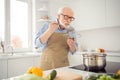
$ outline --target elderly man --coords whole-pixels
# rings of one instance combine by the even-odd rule
[[[44,70],[52,69],[60,67],[67,66],[69,65],[68,57],[68,53],[71,52],[73,55],[77,49],[77,44],[75,36],[75,31],[73,27],[69,25],[71,24],[70,23],[76,18],[74,18],[74,14],[73,10],[69,7],[63,7],[59,9],[57,15],[57,20],[52,22],[49,22],[45,24],[44,25],[40,30],[36,36],[35,40],[35,44],[37,48],[40,48],[42,52],[42,56],[40,58],[40,67]]]

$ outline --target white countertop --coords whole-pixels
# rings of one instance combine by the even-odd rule
[[[105,54],[107,54],[107,56],[115,56],[115,57],[120,57],[120,52],[105,52]],[[78,54],[81,54],[81,55],[85,53],[90,53],[90,52],[76,52],[75,54],[79,55]],[[91,52],[92,53],[92,52]],[[94,53],[94,52],[93,52]]]
[[[11,54],[0,54],[0,59],[10,59],[15,58],[28,57],[39,56],[43,53],[38,53],[30,52],[26,52],[24,53],[14,53],[13,55]],[[106,53],[108,57],[109,56],[120,57],[120,53],[118,52],[106,52],[105,55]],[[81,55],[85,53],[90,53],[88,52],[77,52],[73,55]]]
[[[11,54],[0,54],[0,59],[12,59],[17,58],[30,57],[39,56],[43,53],[37,53],[30,52],[26,53],[14,53],[13,55]]]
[[[4,55],[0,57],[0,59],[9,59],[20,58],[25,57],[23,58],[30,57],[39,56],[42,54],[40,53],[24,53],[20,54],[19,55],[17,54],[11,55],[13,56],[7,55],[9,56],[4,56]],[[83,71],[70,68],[68,68],[71,66],[67,66],[69,67],[57,68],[56,70],[60,70],[69,71],[74,73],[81,74],[83,76],[83,80],[84,80],[84,78],[90,74],[95,74],[95,73]],[[116,55],[113,55],[115,53],[110,53],[109,56],[116,56],[117,56],[119,59],[120,55],[118,52]],[[75,56],[80,55],[84,54],[82,53],[87,53],[85,52],[78,52],[74,54]],[[15,78],[17,77],[12,77],[14,78],[4,79],[5,80],[17,80]],[[73,66],[77,64],[72,64],[74,65],[70,65]],[[108,54],[107,53],[107,55],[108,55]],[[111,54],[111,55],[110,55],[110,54]]]
[[[89,72],[79,70],[75,69],[69,68],[70,66],[66,67],[65,67],[54,69],[57,71],[65,71],[78,74],[82,75],[83,80],[85,80],[86,76],[91,75],[89,74],[93,74],[97,75],[97,73]],[[14,77],[7,79],[2,79],[5,80],[16,80],[19,76],[15,77]],[[44,71],[46,72],[50,72],[52,70],[47,70],[49,71]]]

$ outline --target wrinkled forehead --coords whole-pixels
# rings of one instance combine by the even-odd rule
[[[59,12],[61,15],[61,13],[65,15],[72,16],[70,17],[74,16],[73,10],[71,8],[65,7],[66,8],[62,8]]]

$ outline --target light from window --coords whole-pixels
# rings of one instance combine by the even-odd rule
[[[10,2],[11,7],[11,11],[10,20],[11,18],[10,22],[11,20],[11,26],[10,24],[11,28],[11,42],[12,46],[16,49],[21,48],[28,48],[28,6],[26,2],[23,2],[23,0],[11,0],[11,4]]]
[[[4,41],[4,35],[5,23],[5,13],[4,9],[5,11],[4,4],[4,0],[0,0],[0,42],[1,40]]]

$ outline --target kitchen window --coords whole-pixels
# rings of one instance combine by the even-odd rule
[[[4,35],[5,31],[4,33],[5,27],[4,28],[5,25],[5,10],[4,5],[5,7],[4,3],[5,5],[4,0],[0,0],[0,43],[3,39],[4,41]],[[0,44],[0,52],[2,47]]]
[[[5,11],[4,5],[5,7],[4,2],[4,0],[0,0],[0,41],[4,39],[4,28],[5,24],[4,26],[5,22],[5,14],[4,11],[5,13],[4,9]]]
[[[3,7],[1,7],[2,9],[1,8],[0,10],[2,10],[3,14],[4,15],[0,15],[2,16],[2,21],[3,21],[1,25],[0,23],[0,26],[3,25],[2,27],[2,31],[0,28],[0,37],[2,41],[4,41],[6,51],[5,49],[6,53],[7,52],[9,51],[8,46],[12,46],[13,47],[13,51],[16,52],[31,51],[32,51],[32,43],[33,45],[32,36],[32,7],[31,0],[0,0],[0,6],[2,3]],[[6,17],[3,17],[4,16]]]

